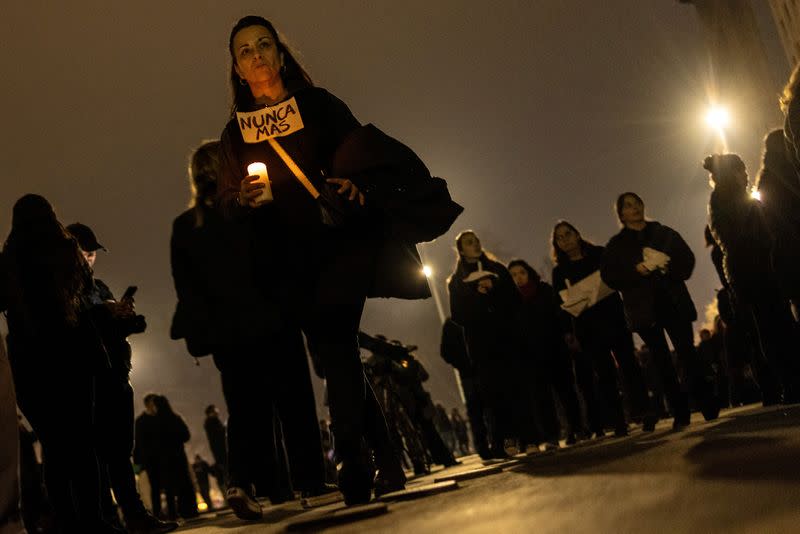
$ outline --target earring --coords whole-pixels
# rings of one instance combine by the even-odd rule
[[[240,78],[239,82],[241,86],[246,86],[247,84],[246,80],[242,78]]]

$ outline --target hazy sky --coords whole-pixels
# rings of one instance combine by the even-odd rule
[[[423,247],[446,305],[444,280],[454,265],[453,238],[460,229],[474,228],[487,248],[504,260],[519,256],[544,269],[551,227],[560,217],[570,220],[590,239],[603,244],[618,228],[611,206],[618,192],[634,189],[645,199],[648,215],[680,231],[699,259],[689,288],[699,308],[711,301],[717,282],[702,240],[709,189],[699,161],[713,148],[713,137],[703,122],[709,64],[695,9],[672,0],[575,0],[479,1],[458,0],[245,2],[233,1],[48,2],[36,1],[5,3],[0,28],[2,132],[0,136],[0,235],[7,236],[13,202],[27,192],[37,192],[52,201],[63,223],[79,221],[90,225],[110,252],[100,254],[95,272],[119,295],[128,284],[138,284],[137,307],[149,320],[148,332],[134,337],[134,384],[138,399],[149,390],[163,392],[191,424],[195,437],[188,450],[206,450],[200,424],[206,403],[223,404],[217,372],[208,358],[197,367],[181,343],[167,339],[175,299],[168,261],[171,222],[186,206],[189,196],[186,168],[188,154],[201,140],[219,136],[229,112],[227,36],[239,16],[254,13],[270,18],[296,48],[315,81],[344,100],[361,122],[372,122],[418,151],[434,174],[447,178],[453,197],[467,208],[450,233]],[[362,324],[363,330],[420,345],[419,356],[430,372],[432,396],[450,406],[458,402],[451,371],[437,356],[440,329],[434,301],[369,301]],[[742,152],[755,175],[760,131],[735,130],[730,131],[731,148]]]

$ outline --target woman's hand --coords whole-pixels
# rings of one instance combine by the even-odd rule
[[[338,194],[349,194],[349,200],[353,201],[357,198],[360,205],[364,206],[365,202],[365,198],[354,183],[348,179],[336,178],[328,178],[326,182],[337,184],[341,187],[337,191]]]
[[[645,276],[649,275],[651,271],[645,266],[644,262],[641,262],[636,265],[636,269],[637,271],[640,275]]]
[[[261,191],[267,186],[262,182],[256,182],[261,178],[257,175],[249,175],[244,177],[240,183],[240,190],[238,194],[238,201],[240,205],[254,208],[261,204],[256,199],[261,195]]]

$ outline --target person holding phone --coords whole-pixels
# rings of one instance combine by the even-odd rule
[[[169,532],[178,528],[178,523],[160,521],[146,510],[137,489],[131,459],[134,442],[134,394],[129,377],[131,369],[131,348],[127,338],[131,334],[143,332],[146,326],[144,317],[135,314],[134,295],[138,287],[129,286],[118,302],[108,286],[93,275],[98,251],[106,249],[99,243],[93,230],[83,223],[72,223],[65,228],[75,238],[92,276],[92,284],[86,297],[90,307],[90,314],[99,331],[111,365],[98,373],[95,380],[95,418],[99,430],[97,448],[100,467],[101,504],[104,517],[111,523],[117,518],[111,495],[112,488],[117,503],[122,512],[127,529],[132,532],[151,534]]]

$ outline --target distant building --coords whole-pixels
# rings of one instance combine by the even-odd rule
[[[769,0],[776,26],[788,59],[792,68],[800,62],[800,0]]]

